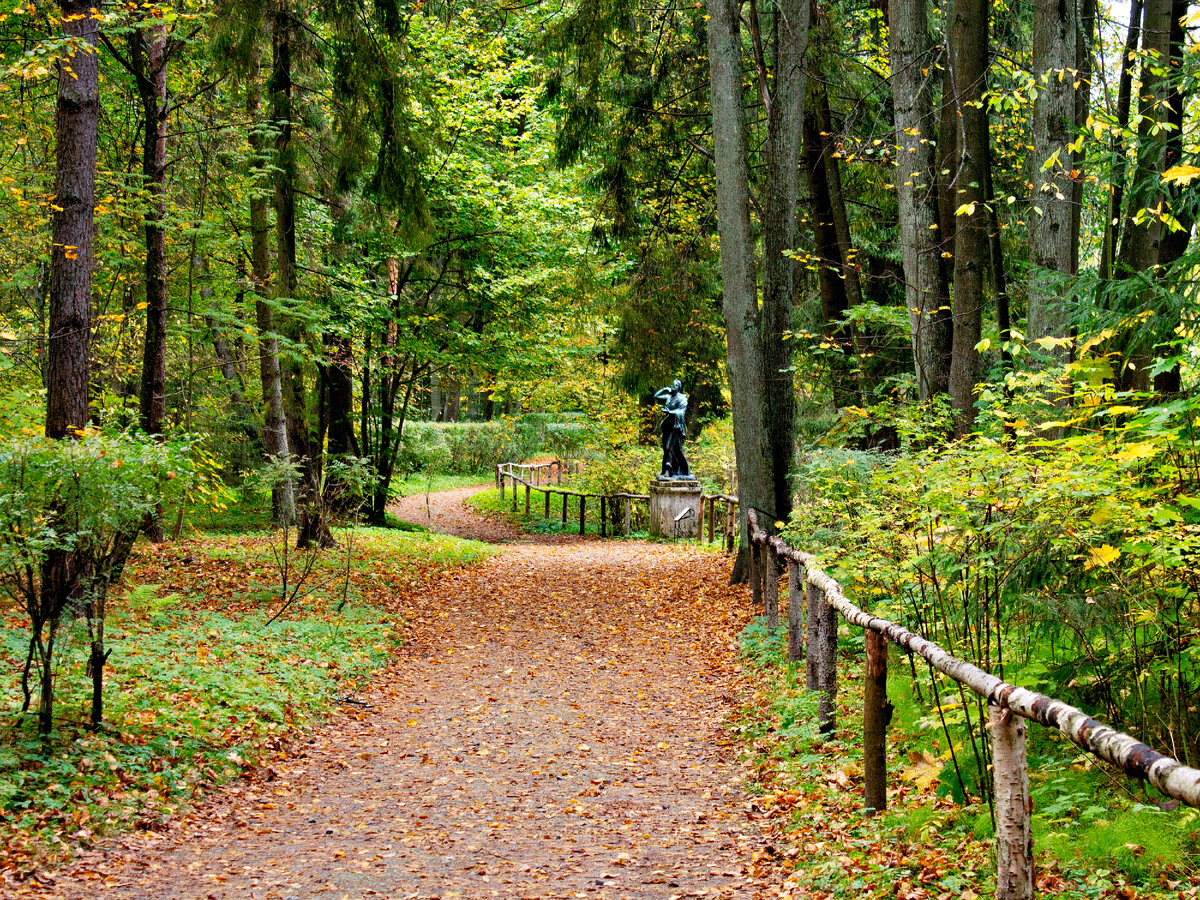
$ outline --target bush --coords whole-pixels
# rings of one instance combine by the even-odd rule
[[[87,433],[77,440],[53,441],[41,438],[0,442],[0,587],[22,607],[29,618],[30,634],[23,683],[25,691],[24,712],[31,706],[29,679],[35,660],[40,677],[39,730],[48,735],[52,727],[55,636],[63,616],[85,615],[91,642],[91,671],[94,687],[92,710],[93,725],[99,725],[102,709],[105,604],[110,587],[118,581],[140,529],[159,511],[166,497],[190,481],[179,477],[190,468],[186,444],[164,444],[141,436]]]

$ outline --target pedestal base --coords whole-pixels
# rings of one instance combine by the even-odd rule
[[[652,536],[662,538],[694,538],[700,535],[700,509],[702,489],[697,481],[662,481],[655,479],[649,484],[649,531]]]

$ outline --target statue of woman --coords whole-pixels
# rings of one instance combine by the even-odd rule
[[[663,402],[664,417],[659,425],[662,441],[663,453],[662,470],[658,480],[694,480],[683,451],[683,441],[686,433],[684,422],[687,405],[687,396],[681,392],[681,383],[677,378],[670,387],[665,387],[656,392],[655,399]]]

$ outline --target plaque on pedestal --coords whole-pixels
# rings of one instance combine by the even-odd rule
[[[679,480],[653,479],[649,486],[649,531],[651,536],[670,539],[699,537],[700,529],[700,506],[702,491],[700,484],[695,479]]]

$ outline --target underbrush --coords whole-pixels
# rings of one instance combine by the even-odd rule
[[[85,668],[86,629],[79,623],[66,624],[55,680],[61,718],[49,742],[42,742],[18,715],[21,706],[20,671],[28,641],[17,613],[5,608],[0,623],[0,711],[14,723],[0,733],[0,870],[20,873],[60,860],[102,835],[129,828],[157,828],[207,788],[280,758],[297,733],[319,721],[366,682],[419,623],[414,594],[441,572],[485,558],[492,551],[485,545],[437,535],[364,528],[339,533],[342,547],[321,552],[307,582],[312,589],[298,596],[274,622],[268,621],[281,610],[279,575],[269,535],[211,536],[174,544],[139,547],[130,563],[124,594],[110,600],[108,635],[113,652],[107,667],[105,728],[94,733],[85,729],[90,698]]]
[[[968,900],[995,892],[992,814],[981,796],[961,774],[966,740],[948,741],[928,703],[929,686],[914,678],[902,654],[892,650],[888,693],[896,709],[888,732],[889,810],[875,817],[864,816],[862,798],[861,635],[843,625],[839,659],[838,731],[826,737],[817,732],[816,694],[804,690],[804,667],[787,663],[783,629],[772,636],[759,618],[741,634],[740,647],[753,691],[733,725],[754,768],[757,804],[780,813],[786,824],[796,869],[783,896],[937,898]],[[1200,815],[1194,810],[1164,809],[1147,791],[1042,727],[1029,728],[1029,754],[1038,896],[1068,898],[1197,897],[1200,890]]]

